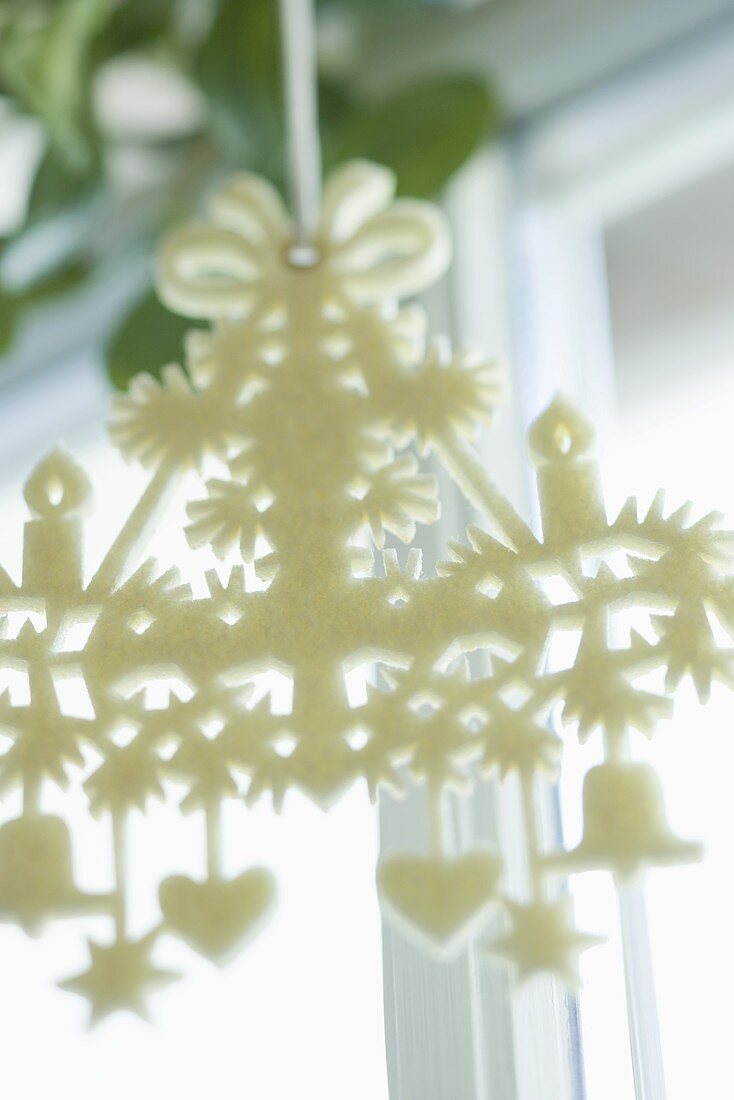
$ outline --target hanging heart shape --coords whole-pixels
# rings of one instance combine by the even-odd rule
[[[159,891],[159,899],[166,929],[177,935],[194,949],[218,965],[224,965],[235,951],[243,946],[244,942],[259,931],[267,918],[275,900],[276,884],[272,874],[264,868],[253,868],[232,880],[212,879],[201,882],[182,876],[174,876],[162,881]]]
[[[441,857],[420,857],[407,854],[390,855],[381,860],[377,872],[377,884],[383,903],[413,930],[429,940],[443,951],[458,947],[495,899],[500,869],[499,861],[490,853],[474,851],[452,860]]]

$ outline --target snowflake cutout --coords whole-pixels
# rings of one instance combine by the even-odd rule
[[[220,965],[261,927],[275,900],[275,883],[267,868],[249,868],[229,880],[221,869],[222,803],[271,797],[277,809],[293,787],[327,808],[355,781],[400,794],[414,781],[429,789],[431,852],[388,852],[377,867],[378,887],[386,912],[445,955],[462,948],[492,910],[501,906],[511,929],[487,948],[512,960],[521,976],[548,969],[574,980],[578,953],[596,939],[575,929],[568,903],[551,892],[559,873],[603,866],[623,880],[646,866],[696,858],[699,846],[676,838],[667,826],[657,776],[630,756],[630,730],[651,734],[673,704],[644,679],[651,670],[663,670],[668,693],[688,674],[704,700],[714,679],[732,684],[734,647],[716,645],[715,621],[729,631],[734,623],[732,538],[712,515],[692,522],[684,510],[667,515],[660,497],[644,512],[633,500],[609,519],[593,454],[594,428],[560,397],[535,421],[528,436],[538,484],[543,535],[536,535],[492,483],[471,445],[502,399],[501,373],[470,350],[426,343],[423,313],[398,303],[435,281],[449,261],[448,237],[440,214],[428,204],[395,199],[391,173],[361,161],[340,169],[327,183],[312,265],[292,262],[290,221],[273,187],[255,176],[238,176],[212,197],[205,221],[183,226],[164,242],[157,267],[160,297],[173,310],[211,325],[186,339],[186,368],[168,364],[158,380],[141,373],[115,404],[109,434],[125,458],[149,470],[148,484],[98,568],[88,577],[83,564],[83,513],[92,502],[87,477],[65,453],[56,450],[30,474],[20,580],[0,570],[0,667],[26,678],[27,698],[1,697],[0,792],[23,791],[22,814],[0,826],[0,916],[35,931],[46,919],[90,911],[107,912],[115,925],[112,942],[90,945],[90,968],[64,985],[90,999],[94,1021],[121,1007],[144,1013],[147,992],[173,978],[151,958],[159,935],[174,935]],[[174,874],[160,884],[161,923],[132,940],[127,925],[126,821],[154,800],[170,799],[169,778],[186,785],[180,809],[202,815],[207,839],[207,865],[200,880]],[[443,792],[489,773],[517,776],[523,795],[530,878],[525,899],[503,895],[501,854],[479,850],[448,855],[441,834]],[[568,729],[603,741],[605,761],[588,771],[584,786],[585,835],[575,851],[542,852],[537,831],[536,776],[556,773]],[[47,784],[65,787],[80,773],[92,813],[112,820],[114,888],[92,897],[75,887],[69,828],[42,808]],[[434,454],[493,532],[473,525],[429,578],[413,548],[402,566],[388,536],[407,543],[439,514],[438,488],[419,460]],[[212,550],[222,569],[202,567],[197,599],[176,572],[144,557],[150,532],[187,474],[199,482],[188,505],[187,539],[195,550]],[[278,713],[251,688],[260,672],[286,674],[294,689],[290,713]],[[82,714],[65,714],[58,685],[66,676],[82,680],[89,704]],[[367,663],[375,671],[364,702],[352,707],[345,688],[348,671]],[[148,688],[172,676],[188,688],[153,707]],[[560,664],[547,656],[561,632],[575,632],[578,647]],[[632,608],[641,621],[625,640],[617,620]],[[548,580],[561,577],[570,598],[553,600]],[[480,651],[483,675],[468,675],[466,657]],[[232,688],[230,675],[239,669],[249,683]]]

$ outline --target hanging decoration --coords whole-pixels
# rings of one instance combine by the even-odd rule
[[[275,882],[267,868],[246,867],[230,879],[221,862],[224,801],[271,798],[277,811],[292,788],[327,808],[358,780],[390,797],[419,782],[428,790],[430,852],[388,851],[376,871],[384,911],[433,950],[448,957],[476,936],[485,953],[512,962],[521,977],[548,970],[573,983],[580,953],[598,939],[576,927],[569,899],[556,888],[566,873],[605,867],[622,883],[645,868],[699,858],[699,845],[677,838],[667,825],[658,778],[630,752],[630,730],[650,734],[671,711],[671,693],[687,673],[704,700],[714,678],[731,684],[734,650],[717,646],[715,621],[733,628],[732,540],[713,515],[691,521],[687,508],[668,514],[660,497],[645,511],[632,499],[611,519],[605,509],[589,421],[559,396],[531,426],[528,441],[537,476],[542,534],[537,535],[496,487],[471,446],[503,396],[500,372],[473,352],[426,341],[424,315],[408,300],[442,276],[451,253],[444,220],[432,205],[396,198],[392,173],[366,162],[349,162],[326,182],[316,220],[314,187],[302,186],[295,227],[274,188],[262,178],[240,174],[211,197],[205,219],[174,231],[159,250],[158,293],[169,309],[209,326],[190,331],[184,366],[166,365],[159,380],[142,372],[115,404],[109,435],[125,459],[148,470],[148,484],[91,576],[82,556],[91,489],[85,473],[60,449],[43,459],[27,480],[21,577],[0,570],[0,669],[22,678],[26,692],[0,696],[0,796],[22,792],[22,812],[0,825],[0,916],[34,933],[57,916],[107,914],[110,935],[90,942],[88,965],[61,985],[90,1000],[92,1022],[122,1008],[145,1014],[149,993],[176,978],[154,959],[159,937],[174,935],[220,966],[262,927],[275,902]],[[170,796],[169,777],[186,784],[181,810],[199,814],[206,839],[206,864],[196,878],[173,873],[159,887],[160,920],[141,937],[130,934],[127,899],[132,874],[126,836],[129,817]],[[492,772],[519,777],[529,878],[522,897],[508,893],[501,851],[448,852],[443,837],[444,795]],[[546,851],[539,830],[540,775],[557,776],[565,731],[602,740],[604,757],[584,777],[584,836],[572,851]],[[109,892],[92,896],[75,885],[70,827],[46,802],[50,785],[65,789],[80,773],[92,815],[109,818],[113,883]],[[420,462],[429,455],[451,476],[482,521],[450,547],[435,576],[423,576],[418,549],[385,547],[388,536],[407,544],[439,515],[437,484]],[[192,484],[185,535],[203,563],[214,553],[222,565],[184,583],[173,564],[151,560],[147,546],[176,492]],[[252,689],[259,676],[274,670],[292,682],[291,712],[280,713]],[[286,48],[292,114],[302,108],[296,46],[306,32],[294,24]],[[314,175],[312,111],[292,142],[296,157]],[[358,665],[371,669],[365,698],[352,706],[345,680]],[[61,686],[71,678],[84,689],[87,709],[69,714]],[[554,658],[557,637],[576,639]]]
[[[357,780],[400,793],[414,780],[428,785],[432,851],[387,853],[376,876],[385,910],[446,954],[461,947],[494,907],[504,906],[508,929],[486,948],[515,962],[521,976],[546,969],[573,981],[578,953],[596,939],[575,929],[569,902],[548,890],[559,872],[608,867],[621,882],[643,867],[698,858],[699,846],[676,838],[667,826],[653,769],[629,757],[629,729],[651,733],[672,702],[638,680],[652,668],[665,669],[668,692],[689,672],[704,699],[714,677],[731,683],[732,652],[717,649],[709,613],[732,624],[731,541],[711,515],[690,523],[685,509],[667,516],[660,496],[643,515],[633,498],[611,522],[604,511],[590,423],[558,397],[530,428],[529,443],[538,478],[542,539],[521,519],[488,477],[470,443],[502,396],[498,371],[471,353],[426,344],[423,313],[397,304],[441,275],[450,252],[443,220],[428,204],[394,199],[391,173],[368,163],[349,163],[328,181],[309,266],[296,266],[291,257],[292,228],[276,191],[263,179],[240,175],[212,197],[206,220],[179,229],[163,244],[157,268],[161,298],[171,308],[212,325],[189,334],[186,367],[166,366],[161,383],[142,373],[115,403],[110,435],[125,457],[150,471],[148,484],[95,573],[84,576],[82,515],[92,495],[86,476],[67,454],[57,449],[33,471],[24,490],[31,517],[25,525],[21,580],[0,573],[0,597],[6,617],[0,667],[26,673],[28,699],[3,698],[0,719],[9,744],[0,758],[0,791],[23,790],[23,813],[0,827],[0,914],[32,931],[56,916],[106,911],[114,924],[111,940],[90,943],[89,968],[62,984],[90,999],[94,1021],[119,1007],[143,1011],[147,992],[174,977],[154,964],[156,938],[173,934],[218,964],[259,928],[274,903],[275,885],[266,868],[248,868],[229,880],[219,865],[223,800],[271,796],[277,809],[295,787],[326,808]],[[199,879],[175,875],[160,883],[160,924],[136,940],[126,925],[125,822],[165,792],[169,775],[188,784],[182,809],[200,812],[207,839],[208,863]],[[449,856],[442,845],[442,796],[477,773],[520,776],[531,883],[526,897],[510,898],[503,889],[501,854],[478,850]],[[562,746],[555,719],[558,704],[563,725],[603,739],[605,758],[584,779],[584,837],[573,851],[543,852],[538,838],[536,776],[556,773]],[[89,897],[74,885],[69,827],[43,807],[46,785],[65,787],[86,759],[85,745],[98,760],[83,780],[92,813],[110,817],[115,881],[110,895]],[[410,544],[417,526],[438,518],[437,483],[420,468],[415,451],[437,457],[487,523],[452,546],[436,577],[422,577],[420,554],[384,548],[387,533]],[[188,508],[187,538],[193,547],[210,547],[226,565],[205,575],[206,598],[195,598],[176,574],[144,556],[146,543],[178,483],[192,470],[203,480]],[[227,686],[234,669],[251,679],[274,668],[292,679],[292,712],[273,714],[267,698],[251,706],[247,688]],[[64,714],[57,687],[68,676],[82,677],[92,707],[84,718]],[[364,703],[349,706],[344,675],[364,661],[378,671]],[[578,633],[578,648],[560,668],[546,660],[549,643],[558,631]],[[645,611],[650,631],[615,638],[615,614],[634,607]],[[185,700],[169,691],[166,707],[150,707],[147,689],[173,674],[188,687]],[[479,649],[485,656],[485,673],[468,677],[463,657]],[[562,601],[550,599],[548,577],[566,582]]]

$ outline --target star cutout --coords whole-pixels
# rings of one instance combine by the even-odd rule
[[[90,1026],[93,1026],[108,1015],[118,1010],[127,1009],[148,1020],[145,998],[147,992],[161,987],[177,979],[179,975],[156,967],[149,958],[157,933],[151,932],[139,940],[120,939],[109,945],[101,945],[89,940],[90,964],[88,969],[60,983],[60,988],[87,997],[91,1004]]]
[[[602,938],[578,931],[574,926],[570,899],[564,897],[554,902],[536,902],[527,906],[506,902],[513,926],[509,933],[487,945],[488,953],[501,956],[516,965],[518,979],[522,981],[539,972],[552,972],[570,985],[577,986],[580,982],[578,958],[581,952],[602,942]]]

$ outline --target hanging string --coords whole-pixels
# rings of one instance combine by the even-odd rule
[[[284,89],[288,150],[288,170],[297,243],[291,256],[292,262],[305,264],[314,261],[313,245],[319,214],[321,183],[321,160],[318,121],[317,74],[314,0],[279,0],[281,29]]]

